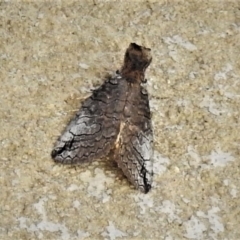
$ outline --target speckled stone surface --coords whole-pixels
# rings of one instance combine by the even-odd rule
[[[0,215],[0,239],[163,239],[167,240],[180,239],[218,239],[231,240],[240,239],[240,156],[240,39],[240,1],[234,1],[133,1],[85,1],[76,2],[68,1],[31,2],[5,1],[0,2],[0,143]],[[152,48],[153,61],[146,74],[148,81],[147,87],[149,91],[155,141],[154,170],[155,174],[153,188],[150,193],[145,195],[133,189],[121,172],[113,163],[112,159],[103,159],[93,163],[75,167],[56,165],[49,156],[56,139],[61,133],[69,120],[81,105],[81,101],[89,95],[90,90],[100,85],[107,74],[112,74],[122,65],[124,52],[131,41]]]

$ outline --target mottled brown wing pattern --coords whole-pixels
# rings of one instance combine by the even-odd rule
[[[144,92],[142,88],[140,89],[135,87],[134,91],[130,91],[130,93],[127,99],[126,104],[124,109],[125,121],[121,122],[119,134],[115,143],[114,158],[118,165],[131,183],[138,189],[145,193],[147,193],[151,188],[153,172],[152,171],[152,159],[153,149],[152,151],[153,140],[152,125],[151,125],[149,104],[148,99],[148,95]]]
[[[102,157],[109,153],[113,145],[119,131],[120,121],[123,108],[125,91],[127,83],[121,80],[120,76],[117,76],[107,81],[99,88],[95,90],[92,95],[84,101],[80,110],[70,122],[61,136],[56,143],[51,155],[55,161],[66,164],[76,164],[85,162],[89,162]]]
[[[115,160],[130,182],[138,189],[145,193],[150,190],[152,181],[152,147],[153,137],[150,116],[150,112],[147,92],[141,85],[145,81],[144,77],[145,71],[151,62],[152,58],[150,53],[151,49],[140,46],[132,42],[126,51],[123,66],[116,76],[106,81],[102,86],[95,90],[91,96],[84,101],[80,110],[70,122],[63,133],[58,139],[52,152],[52,158],[57,162],[68,164],[76,164],[95,160],[107,155],[112,149],[113,151]]]

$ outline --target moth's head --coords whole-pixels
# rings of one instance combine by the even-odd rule
[[[126,51],[124,61],[124,68],[130,69],[128,70],[131,71],[140,71],[144,72],[151,62],[152,59],[151,54],[151,50],[152,49],[141,46],[140,46],[135,43],[131,43]]]

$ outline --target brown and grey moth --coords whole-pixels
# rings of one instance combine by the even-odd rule
[[[52,158],[57,162],[65,164],[77,164],[94,161],[108,155],[111,151],[113,158],[131,183],[142,192],[147,193],[151,188],[153,173],[153,164],[152,160],[153,150],[153,136],[149,104],[148,94],[142,83],[146,83],[145,76],[145,71],[151,62],[151,49],[131,43],[126,51],[122,68],[115,75],[104,82],[99,88],[95,89],[90,97],[83,101],[82,106],[76,115],[70,122],[63,133],[57,141],[52,152]]]

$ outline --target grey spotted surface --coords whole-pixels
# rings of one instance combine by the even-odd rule
[[[150,49],[131,43],[126,51],[122,69],[113,77],[104,82],[98,89],[94,90],[92,95],[84,101],[80,110],[70,122],[63,133],[57,141],[51,155],[56,162],[67,164],[78,164],[93,161],[108,155],[111,151],[118,165],[131,183],[142,192],[147,193],[151,188],[153,172],[152,169],[152,151],[153,137],[149,104],[147,91],[142,85],[145,80],[144,75],[146,69],[151,62],[151,56]]]

